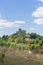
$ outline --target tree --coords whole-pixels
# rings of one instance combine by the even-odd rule
[[[8,41],[9,42],[15,42],[15,41],[13,37],[14,36],[9,36]]]
[[[35,33],[31,33],[30,36],[31,38],[35,39],[40,37],[41,36]]]
[[[20,30],[16,32],[18,36],[23,37],[21,36],[25,36],[26,32],[26,31],[21,29],[21,28],[18,29]]]
[[[3,40],[7,41],[8,39],[8,35],[3,35],[2,38]]]

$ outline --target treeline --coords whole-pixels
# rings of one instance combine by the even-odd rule
[[[1,37],[0,38],[0,46],[13,47],[16,49],[20,49],[19,50],[23,49],[23,50],[36,49],[43,48],[43,36],[41,36],[35,33],[31,33],[30,35],[30,33],[26,33],[26,31],[21,29],[20,29],[15,33],[14,34],[7,36],[9,35],[4,35]]]

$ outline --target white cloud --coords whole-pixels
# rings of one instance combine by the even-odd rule
[[[34,28],[30,28],[31,31],[37,30]]]
[[[39,0],[39,1],[43,3],[43,0]]]
[[[25,24],[27,22],[23,21],[15,21],[15,24]]]
[[[34,20],[34,23],[38,25],[43,25],[43,18],[39,18],[39,19]]]
[[[43,6],[41,7],[39,7],[35,10],[37,11],[33,11],[32,16],[37,17],[43,17]]]
[[[24,21],[18,21],[10,22],[6,20],[1,19],[0,22],[0,27],[17,27],[21,25],[27,23]]]
[[[3,27],[10,27],[14,26],[14,23],[13,22],[9,22],[6,20],[0,20],[0,26]]]

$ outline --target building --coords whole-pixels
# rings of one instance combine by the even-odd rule
[[[28,33],[25,35],[25,39],[26,41],[30,40],[30,35]]]

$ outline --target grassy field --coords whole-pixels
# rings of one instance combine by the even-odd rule
[[[22,51],[24,50],[16,50],[13,48],[11,48],[7,49],[7,53],[6,51],[5,56],[3,59],[3,62],[1,62],[1,58],[2,48],[0,48],[0,65],[43,65],[43,55],[39,54],[29,54],[28,50]]]

